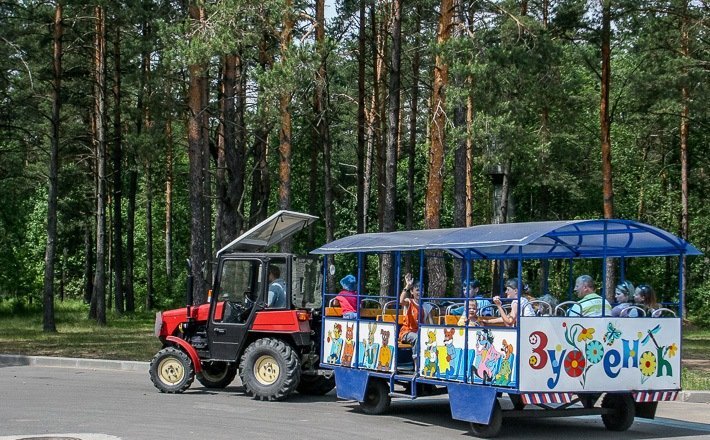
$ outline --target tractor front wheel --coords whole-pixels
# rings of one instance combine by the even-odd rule
[[[218,389],[225,388],[235,379],[237,372],[236,364],[220,361],[204,361],[202,364],[202,375],[198,377],[198,381],[205,387]]]
[[[190,358],[182,351],[174,347],[166,347],[158,352],[151,361],[149,371],[151,380],[156,388],[162,392],[167,393],[182,393],[191,386],[195,376],[194,371],[194,367]]]
[[[261,400],[283,400],[293,393],[300,380],[301,367],[299,358],[291,346],[280,340],[271,338],[263,338],[255,341],[245,349],[240,364],[240,377],[247,394]]]

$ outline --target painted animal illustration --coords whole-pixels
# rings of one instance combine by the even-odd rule
[[[377,324],[373,322],[374,323],[368,323],[368,335],[367,340],[363,339],[364,355],[364,366],[367,368],[373,368],[376,366],[377,356],[377,352],[378,346],[374,343],[376,330],[377,330]]]
[[[512,376],[512,366],[511,357],[514,351],[514,347],[505,340],[502,340],[502,346],[503,358],[501,362],[499,370],[494,379],[493,383],[497,385],[508,386],[510,383]]]
[[[454,327],[449,329],[444,329],[444,338],[443,340],[447,355],[446,356],[447,362],[449,365],[445,373],[447,378],[451,377],[455,373],[456,357],[457,354],[455,346],[453,344],[453,338],[455,331]]]
[[[327,359],[326,358],[326,363],[331,364],[336,364],[340,363],[340,357],[343,346],[343,341],[341,337],[342,333],[342,325],[339,323],[335,323],[332,331],[328,331],[327,341],[331,343],[331,348],[330,353]]]
[[[490,329],[484,329],[476,332],[477,338],[475,349],[477,355],[475,359],[472,368],[475,375],[482,379],[484,384],[490,381],[493,379],[496,368],[497,361],[500,359],[501,355],[493,345],[494,337]]]
[[[382,341],[382,345],[379,352],[378,362],[377,369],[384,371],[389,371],[392,358],[392,350],[389,345],[390,331],[381,330]]]
[[[432,377],[436,374],[438,369],[436,339],[436,330],[430,330],[426,333],[428,338],[425,344],[424,357],[424,367],[422,371],[422,375],[428,377]]]
[[[354,338],[354,325],[346,325],[346,330],[345,343],[341,363],[342,366],[351,366],[354,353],[354,347],[355,343]]]

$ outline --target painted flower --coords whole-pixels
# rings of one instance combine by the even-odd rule
[[[667,353],[669,357],[673,357],[676,355],[678,348],[678,346],[674,343],[667,348]]]
[[[586,357],[587,361],[591,364],[596,364],[602,360],[604,352],[604,347],[599,341],[593,340],[587,344],[586,349]]]
[[[529,359],[529,365],[532,367],[536,367],[534,366],[538,365],[539,358],[536,356],[531,356]]]
[[[583,329],[580,333],[577,338],[577,341],[580,342],[587,340],[591,340],[596,329],[592,328],[583,328]]]
[[[577,350],[573,350],[566,355],[564,362],[564,367],[567,374],[571,377],[577,377],[581,376],[583,372],[586,365],[586,361],[581,351]]]
[[[656,372],[656,357],[651,351],[647,351],[642,354],[639,366],[643,375],[649,377]]]

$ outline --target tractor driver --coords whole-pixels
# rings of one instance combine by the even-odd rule
[[[268,283],[269,281],[267,306],[271,308],[284,308],[287,306],[286,295],[286,287],[285,282],[281,277],[281,272],[279,267],[275,265],[269,265],[268,274]]]

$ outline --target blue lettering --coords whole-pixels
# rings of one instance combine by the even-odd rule
[[[547,351],[549,357],[554,376],[548,379],[547,383],[548,389],[554,389],[558,383],[563,365],[562,361],[565,357],[567,350],[563,350],[560,354],[559,360],[555,356],[556,351],[551,349]]]
[[[629,360],[633,361],[631,367],[638,368],[639,339],[633,340],[633,347],[630,347],[630,341],[622,339],[623,351],[623,368],[629,368]]]
[[[604,366],[604,370],[608,377],[615,378],[619,375],[621,367],[614,371],[611,369],[618,366],[621,361],[621,356],[618,350],[607,350],[604,356],[604,360],[603,364]]]

